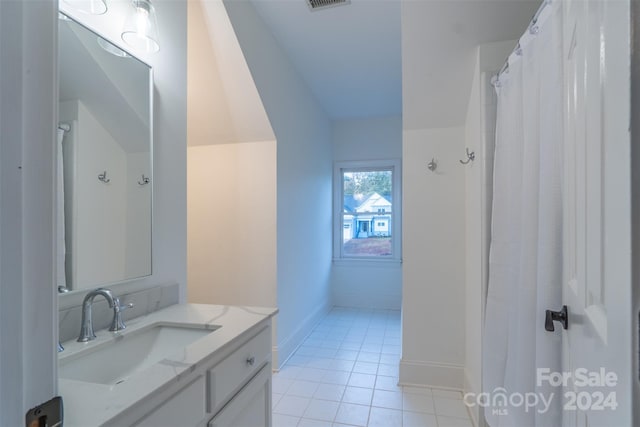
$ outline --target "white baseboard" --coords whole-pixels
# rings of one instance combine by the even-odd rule
[[[463,393],[473,393],[477,395],[480,391],[478,387],[471,381],[469,375],[469,373],[465,368],[464,373],[464,384]],[[479,420],[481,415],[479,406],[472,407],[467,407],[467,410],[470,415],[472,423],[474,427],[480,427]]]
[[[303,320],[292,334],[281,341],[274,340],[275,344],[272,349],[272,354],[273,368],[276,372],[289,359],[304,340],[312,331],[315,326],[328,314],[332,307],[331,303],[328,301],[323,305],[319,307],[311,313]]]
[[[333,300],[336,306],[341,307],[373,309],[400,310],[402,306],[401,298],[401,294],[385,294],[381,292],[362,293],[364,292],[354,293],[347,292],[340,290],[342,291],[334,291],[333,296]]]
[[[464,365],[451,364],[409,360],[401,359],[400,364],[400,372],[399,381],[400,385],[411,386],[429,387],[462,391],[464,386]]]

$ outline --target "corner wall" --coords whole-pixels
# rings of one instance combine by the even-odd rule
[[[402,320],[403,324],[402,353],[400,364],[400,383],[432,386],[442,388],[462,389],[464,366],[464,328],[465,232],[464,167],[458,163],[464,152],[464,127],[405,130],[403,140],[403,277]],[[433,157],[438,165],[435,173],[426,168]]]
[[[26,410],[54,397],[57,388],[56,313],[55,222],[53,213],[55,204],[55,141],[57,90],[56,54],[57,24],[56,7],[53,2],[4,2],[0,3],[0,133],[0,349],[0,426],[24,426]]]
[[[462,390],[464,382],[465,308],[465,167],[458,162],[465,156],[465,114],[473,70],[473,30],[464,36],[442,24],[452,21],[433,22],[433,13],[454,16],[459,13],[460,4],[439,5],[428,2],[402,2],[403,117],[403,234],[402,355],[400,363],[400,383]],[[433,34],[448,38],[449,54],[437,57],[441,50]],[[432,159],[438,164],[435,171],[429,170],[428,165]]]
[[[277,142],[277,297],[279,312],[277,320],[277,347],[274,352],[274,366],[280,366],[291,354],[318,321],[331,308],[330,278],[332,243],[331,191],[332,170],[331,125],[326,115],[249,1],[224,1],[225,6],[275,134]]]
[[[488,271],[483,267],[488,253],[489,216],[490,159],[481,142],[487,137],[482,128],[485,120],[491,120],[481,110],[486,89],[483,80],[494,66],[501,67],[508,51],[515,46],[509,42],[495,44],[497,48],[476,48],[484,40],[502,39],[521,34],[521,28],[526,26],[536,5],[532,3],[514,5],[510,10],[498,5],[476,5],[496,27],[482,34],[471,29],[465,34],[444,27],[436,29],[453,41],[450,53],[438,63],[446,75],[437,72],[428,48],[439,47],[432,36],[435,26],[424,26],[425,20],[434,19],[430,12],[436,7],[425,2],[405,2],[402,7],[403,109],[404,208],[403,289],[403,350],[400,371],[400,382],[468,390],[479,388],[481,344],[483,279]],[[465,144],[477,155],[475,161],[463,166],[457,161],[465,158]],[[430,173],[426,166],[432,157],[439,163],[436,173]],[[449,12],[457,16],[460,5],[452,4]],[[495,19],[495,13],[503,13],[506,19]],[[437,7],[438,12],[446,13],[447,8]]]
[[[391,309],[400,309],[402,294],[402,264],[396,263],[369,261],[333,261],[331,281],[334,306]],[[402,118],[399,116],[364,119],[344,120],[333,122],[333,161],[402,159]]]

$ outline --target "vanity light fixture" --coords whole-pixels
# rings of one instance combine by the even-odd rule
[[[77,10],[84,13],[94,15],[101,15],[107,12],[107,5],[105,0],[62,0],[67,4]]]
[[[158,33],[156,16],[154,7],[149,0],[132,0],[132,5],[133,9],[126,19],[123,31],[121,36],[124,42],[133,48],[137,50],[149,53],[154,53],[159,50]]]

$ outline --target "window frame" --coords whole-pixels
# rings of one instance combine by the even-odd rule
[[[333,262],[356,262],[402,263],[402,202],[401,197],[402,193],[401,184],[402,171],[400,159],[386,159],[382,160],[348,161],[334,162],[333,186]],[[391,256],[356,256],[344,254],[343,229],[344,189],[343,172],[358,172],[377,171],[392,170],[392,201],[391,224],[392,252]]]

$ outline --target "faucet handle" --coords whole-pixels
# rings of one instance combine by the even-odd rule
[[[122,318],[122,312],[135,306],[132,302],[121,306],[119,298],[114,298],[114,304],[113,311],[114,309],[114,314],[111,325],[108,331],[116,332],[122,330],[126,328],[126,326]]]

